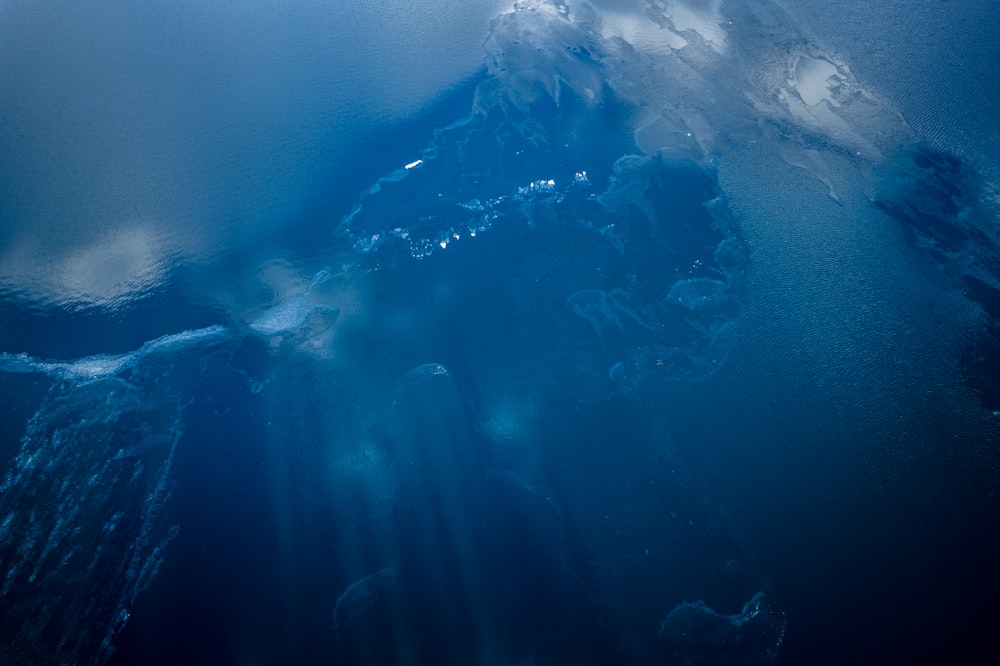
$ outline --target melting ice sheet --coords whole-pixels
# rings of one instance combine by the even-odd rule
[[[275,603],[324,604],[334,626],[303,663],[338,654],[394,660],[415,653],[446,663],[470,663],[482,655],[581,663],[775,663],[787,623],[779,600],[718,511],[689,482],[663,422],[635,399],[645,386],[706,381],[731,359],[730,337],[746,314],[752,253],[719,175],[721,162],[752,145],[818,181],[829,199],[842,205],[849,183],[870,185],[897,154],[915,154],[915,169],[939,187],[943,213],[930,219],[889,194],[877,196],[878,206],[912,228],[937,257],[982,239],[975,195],[960,207],[946,177],[950,162],[921,155],[903,118],[856,82],[847,64],[804,37],[788,16],[769,2],[523,0],[493,19],[485,44],[488,69],[465,113],[445,120],[419,152],[397,155],[396,166],[364,188],[335,224],[316,225],[321,252],[347,267],[336,276],[324,271],[249,313],[243,306],[224,323],[154,338],[131,352],[52,361],[10,351],[0,354],[0,372],[51,377],[52,386],[26,425],[0,497],[3,640],[70,662],[104,662],[160,568],[176,531],[168,510],[176,451],[185,444],[183,423],[191,412],[224,422],[227,402],[267,399],[274,405],[251,415],[251,428],[275,435],[275,469],[295,468],[294,486],[311,492],[289,524],[306,515],[336,531],[300,598],[285,590]],[[960,269],[979,300],[994,304],[996,275],[978,264]],[[552,636],[534,636],[526,591],[542,591]],[[165,268],[156,262],[133,267],[142,289],[156,289]],[[247,375],[239,390],[213,392],[215,373]],[[567,657],[551,639],[575,635],[593,640]],[[283,543],[283,572],[296,570],[300,543]],[[269,360],[246,372],[248,348]],[[335,296],[352,293],[349,313]],[[953,221],[972,224],[956,236]]]

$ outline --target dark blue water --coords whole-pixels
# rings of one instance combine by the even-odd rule
[[[1000,267],[996,243],[995,164],[960,132],[941,132],[937,97],[888,95],[898,81],[870,74],[877,57],[842,46],[860,8],[830,20],[764,3],[526,3],[471,9],[430,2],[372,7],[127,5],[61,8],[0,5],[0,295],[0,662],[14,664],[773,664],[992,663],[1000,546],[996,479],[1000,397]],[[982,133],[986,117],[974,112],[966,131]],[[921,8],[909,28],[917,35],[930,15]],[[906,75],[933,81],[930,64]]]

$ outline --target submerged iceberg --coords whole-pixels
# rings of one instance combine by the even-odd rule
[[[800,387],[841,380],[855,410],[861,377],[839,371],[870,336],[868,316],[888,303],[866,299],[889,270],[875,257],[862,293],[851,294],[839,264],[867,252],[859,210],[898,222],[906,238],[984,309],[988,336],[964,358],[987,405],[1000,405],[995,359],[1000,355],[1000,276],[988,200],[992,191],[956,159],[922,145],[897,111],[861,85],[843,60],[819,46],[774,2],[655,0],[520,0],[492,19],[485,41],[486,58],[459,110],[447,104],[420,119],[421,137],[359,169],[357,190],[323,182],[322,214],[303,223],[302,257],[262,247],[243,273],[223,260],[210,287],[194,269],[182,304],[204,310],[208,321],[172,327],[106,353],[0,352],[0,379],[33,397],[0,488],[0,640],[59,662],[102,663],[141,658],[150,635],[180,663],[193,655],[149,607],[178,618],[171,588],[252,589],[263,601],[246,609],[222,593],[198,620],[231,613],[239,631],[222,622],[206,654],[225,662],[237,642],[258,657],[312,663],[333,657],[358,663],[499,663],[774,664],[784,640],[786,613],[728,518],[705,494],[741,487],[743,473],[711,482],[686,471],[684,449],[713,471],[748,460],[738,423],[699,423],[756,406],[768,421],[749,444],[768,444],[787,422],[771,423],[771,394],[798,406]],[[108,303],[78,288],[83,317],[141,317],[129,307],[169,289],[172,264],[143,249],[137,265],[126,265]],[[166,581],[162,569],[191,523],[201,526]],[[907,360],[876,353],[856,356],[894,377]],[[815,364],[772,371],[766,353],[780,360],[788,349]],[[205,551],[238,556],[198,579]],[[59,300],[22,290],[15,297],[46,308]],[[811,282],[811,293],[799,286],[822,268],[837,279]],[[252,635],[245,626],[273,626],[276,638]],[[903,339],[909,330],[887,326],[878,333]],[[780,327],[740,326],[775,318]]]

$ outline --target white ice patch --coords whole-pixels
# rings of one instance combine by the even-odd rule
[[[613,7],[595,7],[595,28],[604,38],[619,38],[642,52],[663,54],[682,49],[691,43],[691,38],[700,40],[707,44],[718,54],[726,53],[728,39],[726,29],[728,22],[721,15],[721,0],[715,0],[695,4],[678,0],[651,0],[644,11],[628,11],[617,4]],[[581,12],[582,6],[579,2],[572,2],[570,6],[574,12]]]
[[[645,16],[611,10],[600,10],[598,14],[598,29],[601,35],[607,39],[618,38],[644,51],[665,53],[685,47],[689,43],[686,39],[668,27],[654,23]]]
[[[691,3],[680,0],[676,0],[672,2],[656,2],[652,3],[665,5],[670,11],[670,17],[675,30],[682,33],[688,31],[696,33],[718,53],[723,54],[727,45],[727,38],[720,10],[722,4],[721,0],[697,3],[701,6],[696,7]]]
[[[825,100],[835,106],[839,106],[833,95],[833,89],[842,82],[837,66],[824,58],[814,58],[800,54],[795,65],[793,83],[799,95],[806,104],[814,106]]]

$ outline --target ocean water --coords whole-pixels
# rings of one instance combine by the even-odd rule
[[[1000,43],[992,3],[797,3],[733,0],[531,0],[481,3],[254,3],[0,3],[0,552],[0,664],[771,664],[994,663],[1000,545],[1000,277],[997,121],[989,75]]]

